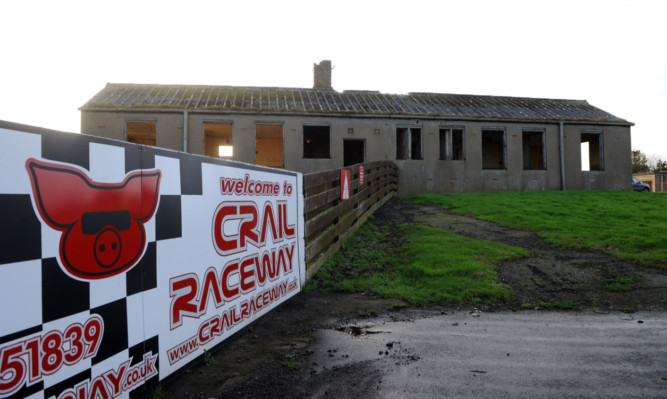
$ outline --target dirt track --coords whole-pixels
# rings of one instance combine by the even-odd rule
[[[357,328],[365,323],[375,324],[380,320],[391,323],[427,318],[440,313],[519,310],[559,303],[567,303],[591,313],[605,313],[621,311],[652,311],[667,310],[667,272],[649,269],[619,261],[604,254],[562,250],[546,243],[534,234],[504,228],[495,224],[452,214],[440,208],[410,205],[393,198],[375,213],[375,223],[419,223],[446,229],[472,238],[490,240],[527,249],[531,255],[526,258],[504,263],[498,269],[501,280],[512,288],[514,295],[509,302],[482,309],[406,309],[398,302],[371,298],[361,295],[312,293],[302,294],[279,309],[266,316],[215,353],[212,361],[194,368],[162,386],[167,398],[249,398],[274,397],[303,398],[324,395],[329,387],[351,387],[352,392],[365,392],[368,387],[377,385],[383,375],[366,360],[354,360],[355,353],[339,354],[331,347],[326,357],[352,356],[339,367],[324,370],[313,365],[314,360],[322,349],[315,340],[319,332],[336,330],[350,334],[361,333]],[[608,287],[621,278],[630,280],[627,290],[616,292]],[[397,362],[417,362],[419,356],[407,354]]]

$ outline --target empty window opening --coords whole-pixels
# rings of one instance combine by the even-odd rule
[[[330,158],[330,126],[304,125],[303,128],[303,158]]]
[[[581,170],[584,171],[589,171],[590,169],[589,156],[589,143],[587,142],[582,142],[581,145]]]
[[[464,160],[464,148],[463,129],[440,129],[439,133],[440,141],[440,160]]]
[[[283,147],[283,125],[276,125],[256,124],[256,130],[255,153],[255,163],[258,165],[280,168],[284,168]]]
[[[397,148],[396,159],[422,159],[422,147],[421,128],[396,128],[396,144]]]
[[[422,150],[421,129],[417,128],[410,128],[411,138],[411,159],[423,159]]]
[[[204,155],[211,157],[224,158],[232,158],[233,156],[232,124],[226,123],[204,123]]]
[[[581,133],[581,157],[582,171],[599,171],[604,170],[603,157],[603,142],[601,133]]]
[[[505,169],[506,165],[505,156],[505,132],[502,130],[482,130],[482,155],[483,169]]]
[[[546,168],[545,156],[544,135],[544,131],[524,131],[522,137],[523,161],[523,170],[542,170]]]
[[[365,152],[365,140],[343,140],[344,148],[344,167],[364,162]]]
[[[233,155],[233,146],[229,145],[220,145],[218,151],[218,157],[232,157]]]
[[[138,144],[154,146],[156,145],[156,122],[127,122],[126,127],[126,140],[133,143]]]

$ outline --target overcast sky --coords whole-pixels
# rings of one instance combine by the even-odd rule
[[[632,146],[667,160],[667,125],[662,120],[667,110],[667,0],[463,1],[346,1],[240,1],[69,1],[3,1],[0,5],[0,119],[72,132],[80,132],[80,107],[107,83],[140,83],[312,87],[313,63],[330,58],[334,66],[332,82],[335,90],[378,90],[385,93],[431,92],[588,100],[593,105],[636,124],[632,129]]]

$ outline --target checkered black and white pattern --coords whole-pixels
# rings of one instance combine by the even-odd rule
[[[93,314],[102,317],[105,328],[103,338],[95,356],[67,366],[14,393],[8,397],[54,398],[85,380],[91,381],[106,371],[115,370],[132,356],[132,365],[141,363],[145,353],[160,354],[157,366],[160,374],[123,397],[142,395],[159,380],[187,363],[189,359],[173,367],[164,359],[164,351],[191,336],[192,331],[169,331],[169,277],[188,272],[199,273],[221,260],[211,248],[210,213],[202,212],[202,202],[219,201],[217,184],[203,185],[221,165],[210,165],[201,157],[86,136],[0,123],[0,347],[57,330],[62,331],[73,323],[85,323]],[[30,158],[79,167],[97,183],[119,183],[132,171],[159,169],[162,173],[157,211],[145,225],[147,246],[141,260],[127,272],[105,279],[84,281],[70,277],[59,264],[60,233],[41,221],[33,201],[30,180],[24,163]],[[292,221],[302,226],[303,218],[299,202],[298,220]],[[190,329],[199,325],[200,320],[188,320]],[[296,174],[287,171],[288,177],[295,178]],[[257,173],[270,173],[259,168]],[[238,166],[228,167],[238,171]],[[194,250],[194,255],[184,252]]]
[[[160,205],[153,219],[145,224],[148,244],[141,261],[128,272],[107,279],[88,281],[79,281],[67,275],[58,263],[60,233],[41,223],[33,207],[30,182],[24,165],[28,157],[76,165],[87,170],[93,181],[114,183],[122,181],[126,174],[133,170],[154,168],[156,164],[163,164],[167,168],[180,166],[178,160],[140,153],[143,148],[127,145],[111,145],[92,142],[87,137],[67,134],[39,134],[0,129],[0,169],[0,215],[1,225],[0,280],[3,287],[0,291],[0,346],[54,330],[62,331],[73,322],[84,323],[92,313],[101,316],[106,327],[104,335],[96,356],[83,360],[15,393],[12,397],[50,398],[86,379],[91,379],[104,372],[115,368],[132,355],[134,364],[141,362],[144,353],[159,354],[158,327],[144,322],[144,304],[156,301],[157,274],[156,261],[156,249],[158,241],[180,237],[180,201],[181,187],[166,184],[161,191]],[[140,165],[150,159],[154,165]]]

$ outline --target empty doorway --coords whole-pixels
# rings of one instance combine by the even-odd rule
[[[365,152],[365,140],[343,140],[344,146],[344,166],[347,166],[364,162]]]
[[[255,164],[269,167],[282,168],[284,167],[283,151],[283,126],[276,124],[256,124],[255,155]]]

